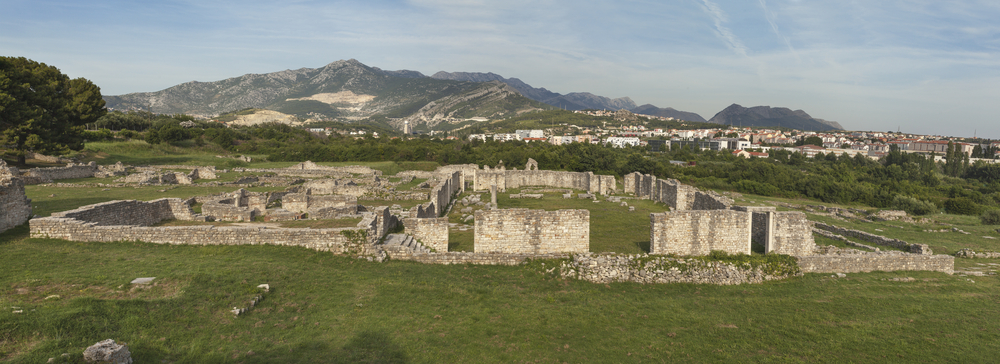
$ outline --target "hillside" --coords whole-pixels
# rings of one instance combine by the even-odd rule
[[[667,108],[660,108],[650,104],[646,104],[629,110],[637,114],[664,117],[670,117],[681,120],[700,122],[707,122],[704,118],[698,114],[691,112],[680,111],[669,107]]]
[[[496,117],[514,115],[520,112],[550,108],[542,104],[529,100],[511,89],[494,84],[426,78],[415,71],[385,71],[367,66],[353,59],[334,62],[317,69],[306,68],[263,74],[250,74],[213,82],[189,82],[159,91],[104,97],[110,109],[139,109],[165,114],[181,113],[209,117],[236,110],[259,108],[296,116],[302,119],[329,120],[333,119],[358,120],[380,115],[392,120],[388,123],[400,129],[405,119],[415,123],[439,122],[447,118]]]
[[[544,88],[535,88],[516,78],[505,78],[499,75],[492,73],[464,72],[448,72],[440,71],[429,77],[436,79],[473,82],[499,81],[508,85],[530,99],[567,110],[602,109],[616,110],[633,108],[637,106],[630,98],[626,97],[613,99],[584,92],[571,93],[564,95],[550,91]]]
[[[813,118],[802,110],[792,110],[787,108],[764,106],[758,106],[747,108],[737,104],[733,104],[721,111],[709,120],[710,123],[748,127],[783,127],[800,130],[820,131],[833,130],[843,130],[838,123]]]

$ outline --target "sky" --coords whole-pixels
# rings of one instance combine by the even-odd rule
[[[847,130],[901,131],[911,133],[1000,139],[1000,0],[953,0],[865,1],[843,0],[667,0],[647,1],[477,0],[257,1],[175,0],[79,1],[57,0],[0,0],[0,55],[24,57],[55,66],[71,77],[87,77],[108,95],[161,90],[188,81],[210,82],[246,74],[319,67],[347,58],[387,70],[411,69],[430,75],[436,72],[491,72],[559,93],[586,92],[613,98],[629,96],[639,105],[649,104],[697,113],[708,119],[731,104],[802,109],[814,117],[840,122]]]

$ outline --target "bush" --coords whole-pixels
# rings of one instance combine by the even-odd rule
[[[896,195],[891,204],[892,209],[902,210],[912,215],[925,215],[938,210],[937,206],[930,202],[911,197],[900,195]]]
[[[776,196],[782,191],[773,185],[768,183],[762,183],[750,180],[742,180],[734,183],[733,184],[737,191],[741,193],[752,194],[766,196]]]
[[[987,225],[1000,225],[1000,209],[991,209],[984,212],[980,217],[982,224]]]
[[[971,199],[966,197],[959,197],[957,198],[950,199],[945,202],[945,209],[948,213],[964,215],[978,215],[982,212],[982,208]]]

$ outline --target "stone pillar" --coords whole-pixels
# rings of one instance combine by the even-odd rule
[[[497,206],[497,187],[495,184],[490,186],[491,198],[491,203],[494,208],[498,207]]]

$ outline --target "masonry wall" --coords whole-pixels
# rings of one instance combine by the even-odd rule
[[[93,177],[98,170],[97,166],[95,162],[91,162],[88,164],[69,164],[65,167],[33,168],[26,171],[26,175],[40,181],[46,182],[51,180]]]
[[[390,230],[395,226],[395,220],[386,208],[380,208],[367,215],[356,228],[322,229],[297,229],[235,226],[221,227],[208,225],[200,226],[156,227],[146,226],[167,218],[176,218],[180,213],[174,213],[175,208],[187,209],[185,201],[178,199],[161,199],[148,202],[134,201],[116,201],[86,206],[73,210],[54,214],[50,217],[32,219],[30,223],[31,237],[45,237],[75,241],[113,242],[135,240],[163,244],[206,245],[256,245],[261,244],[299,246],[317,250],[346,254],[370,255],[375,253],[374,245]]]
[[[341,195],[312,195],[300,193],[298,194],[285,194],[282,198],[282,208],[289,211],[304,213],[305,212],[310,212],[333,208],[339,213],[346,214],[352,214],[357,213],[357,198],[353,196]]]
[[[589,251],[590,215],[588,210],[563,210],[551,211],[520,209],[506,209],[502,210],[479,210],[475,212],[475,233],[474,237],[475,251],[479,253],[535,254],[568,253],[581,253]]]
[[[751,254],[751,213],[729,210],[696,211],[690,210],[651,214],[651,254],[707,255],[713,250],[719,250],[734,254],[740,253]]]
[[[812,227],[804,213],[799,211],[784,211],[782,212],[773,212],[773,226],[772,243],[767,246],[767,253],[772,253],[796,256],[810,255],[814,253],[815,243],[812,232]]]
[[[613,176],[606,176],[596,175],[591,172],[568,172],[544,170],[495,170],[485,169],[476,171],[474,185],[474,190],[489,190],[491,185],[496,185],[500,191],[528,186],[546,186],[584,190],[594,194],[610,194],[614,192],[617,183]]]
[[[11,228],[22,224],[32,216],[31,200],[26,198],[23,181],[8,170],[2,160],[0,160],[0,233]]]
[[[692,186],[684,185],[673,179],[657,179],[655,176],[634,172],[625,176],[625,185],[624,192],[633,194],[637,197],[647,199],[666,204],[673,210],[708,210],[727,209],[732,205],[733,201],[727,197],[723,196],[711,191],[700,191]]]
[[[85,206],[72,210],[54,213],[51,217],[75,220],[96,226],[149,226],[165,219],[190,219],[194,216],[189,207],[183,200],[175,198],[164,198],[147,202],[134,200],[120,200],[101,203]]]
[[[419,241],[426,247],[433,249],[437,252],[448,252],[449,228],[448,218],[444,217],[442,218],[408,218],[404,220],[405,232]]]
[[[851,273],[881,271],[936,271],[950,274],[954,273],[954,257],[949,255],[926,255],[897,252],[861,252],[857,254],[831,255],[813,255],[797,256],[798,264],[804,273]]]
[[[394,260],[400,260],[413,261],[426,264],[440,264],[444,265],[459,264],[488,265],[519,265],[530,259],[562,259],[570,257],[566,254],[515,254],[493,253],[455,252],[431,253],[424,253],[414,252],[410,250],[386,250],[387,255]]]

